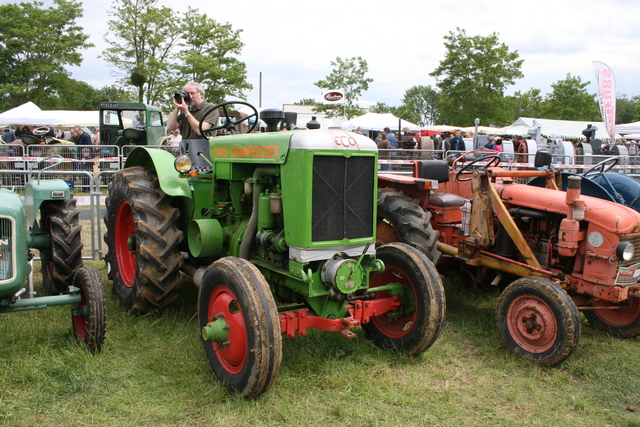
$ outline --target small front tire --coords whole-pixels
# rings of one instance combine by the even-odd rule
[[[81,296],[81,302],[72,306],[72,321],[75,338],[79,344],[84,344],[90,352],[94,354],[99,353],[105,340],[106,330],[106,300],[103,287],[98,272],[95,268],[86,266],[79,269],[74,276],[72,285],[78,289]]]
[[[550,280],[538,277],[523,277],[510,284],[502,293],[499,300],[497,310],[497,322],[501,336],[511,351],[520,356],[544,365],[557,365],[569,357],[577,347],[581,331],[580,320],[578,310],[572,300],[562,288]]]

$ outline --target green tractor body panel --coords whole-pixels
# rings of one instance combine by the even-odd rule
[[[104,145],[115,145],[119,146],[128,145],[160,145],[166,135],[161,109],[142,103],[131,103],[105,102],[100,104],[99,115],[100,143]]]
[[[27,224],[33,228],[36,223],[36,216],[43,202],[51,200],[65,200],[70,198],[70,190],[68,185],[64,180],[58,179],[48,179],[44,180],[39,179],[29,181],[25,187],[25,196],[24,201]]]
[[[23,199],[14,192],[4,189],[0,189],[0,298],[5,298],[14,294],[23,286],[26,278],[30,271],[26,248],[27,244],[25,211]]]

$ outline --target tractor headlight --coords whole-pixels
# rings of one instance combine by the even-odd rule
[[[174,162],[174,166],[177,171],[182,174],[187,174],[191,170],[192,164],[191,159],[186,155],[181,155],[176,158]]]
[[[628,261],[632,259],[634,255],[635,251],[634,245],[630,242],[621,242],[616,249],[616,256],[621,260]]]

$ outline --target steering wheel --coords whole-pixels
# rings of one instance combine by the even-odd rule
[[[621,157],[612,157],[604,160],[600,162],[593,166],[582,174],[583,177],[589,177],[594,178],[599,176],[607,172],[613,168],[619,161]]]
[[[468,181],[472,179],[472,177],[466,178],[461,178],[462,175],[472,175],[473,171],[472,170],[474,165],[484,161],[488,161],[488,165],[483,165],[480,169],[484,170],[486,168],[498,166],[501,160],[498,155],[487,155],[466,164],[459,170],[455,178],[460,181]]]
[[[122,135],[127,145],[131,145],[140,143],[140,142],[144,141],[144,136],[139,130],[132,128],[128,128],[123,130]]]
[[[45,126],[43,126],[32,130],[32,133],[37,136],[43,136],[50,132],[50,128]]]
[[[234,134],[238,133],[236,126],[241,123],[255,117],[256,119],[253,125],[248,129],[247,134],[253,131],[259,122],[258,117],[258,112],[254,106],[244,101],[228,101],[223,103],[218,104],[211,107],[203,113],[202,118],[199,123],[199,130],[201,135],[205,137],[215,136],[215,130],[224,129],[229,133]],[[223,124],[203,130],[202,126],[208,114],[218,108],[222,108],[225,120]],[[234,104],[245,105],[251,108],[252,114],[241,118],[236,121],[236,119],[230,116],[229,112],[226,107],[229,105],[236,105]]]

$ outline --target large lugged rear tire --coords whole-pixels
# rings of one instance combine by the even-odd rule
[[[246,397],[256,397],[268,390],[278,375],[282,359],[282,342],[281,329],[276,304],[268,284],[258,268],[246,260],[233,257],[225,257],[213,263],[204,274],[199,295],[198,312],[199,324],[203,331],[203,346],[212,372],[224,385]]]
[[[104,220],[107,230],[104,239],[109,249],[105,258],[108,268],[109,279],[113,282],[113,293],[121,304],[130,312],[146,313],[151,310],[164,308],[177,298],[176,290],[180,282],[180,269],[184,260],[179,248],[183,236],[176,224],[180,211],[171,205],[172,198],[164,193],[160,187],[155,171],[138,167],[124,169],[115,174],[109,188],[109,195],[106,201],[106,215]]]
[[[427,350],[437,339],[444,324],[446,309],[445,292],[440,276],[432,262],[421,252],[405,244],[399,243],[392,243],[378,248],[376,257],[384,262],[386,269],[381,273],[374,273],[370,280],[370,287],[374,288],[392,283],[402,283],[404,291],[400,298],[401,306],[396,310],[372,317],[368,323],[361,325],[368,339],[381,348],[400,350],[410,355],[417,355]],[[376,298],[390,297],[386,291],[375,292]]]
[[[578,345],[581,331],[580,319],[577,308],[566,292],[555,283],[547,279],[536,277],[524,277],[514,281],[503,291],[499,300],[496,314],[498,326],[503,339],[509,348],[517,355],[544,365],[555,365],[560,363],[570,356]]]
[[[380,245],[393,242],[402,242],[421,250],[436,266],[442,254],[435,248],[440,234],[432,229],[430,222],[431,216],[430,212],[425,212],[420,206],[417,201],[392,188],[380,188],[378,192],[377,207],[378,216],[376,244]]]
[[[83,245],[81,237],[81,226],[79,220],[79,212],[76,208],[76,200],[72,198],[58,202],[47,202],[42,209],[41,227],[43,231],[49,232],[51,236],[51,256],[43,256],[41,265],[43,280],[43,286],[47,294],[52,295],[62,294],[67,292],[75,274],[83,264],[82,255]]]

